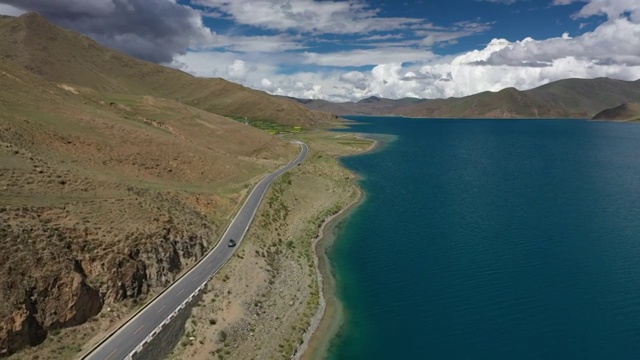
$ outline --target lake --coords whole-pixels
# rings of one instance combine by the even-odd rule
[[[443,120],[361,117],[348,117],[366,123],[347,130],[368,134],[391,134],[396,138],[377,152],[343,159],[343,164],[363,177],[360,182],[367,199],[344,222],[328,255],[336,278],[337,294],[345,309],[345,323],[331,344],[327,359],[640,359],[640,125],[572,120]]]

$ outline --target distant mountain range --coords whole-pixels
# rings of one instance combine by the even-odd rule
[[[396,100],[372,97],[355,102],[335,103],[327,101],[278,97],[217,78],[198,78],[177,70],[136,59],[103,47],[83,35],[57,27],[37,14],[28,14],[18,18],[0,17],[0,53],[3,58],[51,82],[68,84],[104,93],[154,96],[177,101],[196,108],[225,116],[275,121],[283,124],[310,127],[323,126],[336,121],[336,115],[394,115],[420,117],[509,118],[590,118],[604,110],[624,104],[640,102],[640,81],[623,81],[606,78],[561,80],[526,91],[509,88],[496,92],[484,92],[462,98],[434,99],[405,98]]]
[[[625,81],[605,78],[595,79],[567,79],[554,82],[526,91],[520,91],[514,88],[509,88],[496,92],[484,92],[460,98],[436,99],[424,99],[406,98],[395,100],[372,97],[357,102],[335,103],[322,100],[292,99],[311,109],[320,110],[338,115],[394,115],[414,117],[463,118],[590,118],[606,109],[629,103],[640,102],[640,81]]]

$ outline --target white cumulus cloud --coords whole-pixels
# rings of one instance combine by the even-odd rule
[[[378,10],[371,8],[365,1],[359,0],[333,1],[299,0],[194,0],[191,2],[204,6],[215,9],[230,16],[238,23],[262,28],[282,31],[287,30],[295,30],[308,33],[323,33],[340,34],[363,33],[374,31],[396,30],[425,22],[421,19],[397,17],[378,17]]]
[[[246,78],[249,70],[244,61],[236,59],[232,64],[227,67],[228,78],[233,80],[240,81],[244,81]]]
[[[640,79],[640,0],[578,0],[584,4],[573,18],[605,17],[605,21],[591,31],[575,35],[564,33],[552,38],[536,39],[529,37],[516,41],[494,39],[481,48],[460,54],[443,57],[435,54],[429,49],[412,46],[383,46],[323,53],[309,51],[255,55],[251,53],[224,55],[187,54],[177,59],[186,64],[181,68],[199,75],[231,77],[230,68],[242,61],[243,67],[253,69],[244,73],[241,82],[245,85],[280,95],[341,101],[356,100],[371,96],[394,98],[411,97],[434,98],[460,97],[484,91],[498,91],[507,87],[513,87],[524,90],[566,78],[584,78],[607,77],[628,80]],[[452,40],[446,32],[439,33],[439,29],[421,29],[430,44]],[[293,65],[318,66],[318,71],[282,72],[283,64],[287,67]],[[308,3],[312,0],[285,0],[278,4]],[[554,0],[556,6],[578,1],[566,0]],[[370,70],[353,70],[362,66],[370,66]],[[345,10],[337,6],[328,12]],[[326,7],[335,2],[327,1]],[[320,10],[311,7],[311,12]],[[218,1],[230,4],[236,2]]]
[[[636,0],[590,0],[575,16],[584,18],[596,15],[606,15],[611,20],[615,19],[629,12],[631,20],[636,23],[640,22],[640,1]]]
[[[25,11],[21,9],[14,7],[10,5],[2,4],[0,4],[0,15],[17,16],[19,16],[25,13]]]

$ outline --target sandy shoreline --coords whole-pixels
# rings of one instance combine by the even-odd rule
[[[342,307],[336,295],[335,279],[333,277],[328,259],[325,251],[335,240],[334,228],[366,199],[363,191],[357,184],[358,174],[355,174],[354,185],[357,190],[356,198],[336,214],[325,219],[317,235],[312,244],[315,265],[320,296],[319,306],[303,336],[303,341],[297,349],[295,355],[291,358],[297,360],[322,359],[326,353],[332,339],[336,334],[342,324]],[[372,145],[364,152],[357,155],[369,153],[378,149],[380,145],[379,141],[358,135],[357,138],[372,140]]]

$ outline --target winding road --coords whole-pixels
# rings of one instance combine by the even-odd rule
[[[81,359],[93,360],[117,360],[124,359],[128,356],[185,301],[202,286],[230,259],[239,246],[256,214],[257,210],[269,187],[277,177],[304,161],[308,153],[308,146],[302,142],[297,142],[301,147],[301,151],[297,158],[285,166],[263,178],[254,188],[232,221],[217,245],[190,270],[186,273],[163,292],[135,314],[131,319],[102,341],[88,353],[81,357]],[[238,244],[234,247],[228,246],[229,239],[234,239]]]

